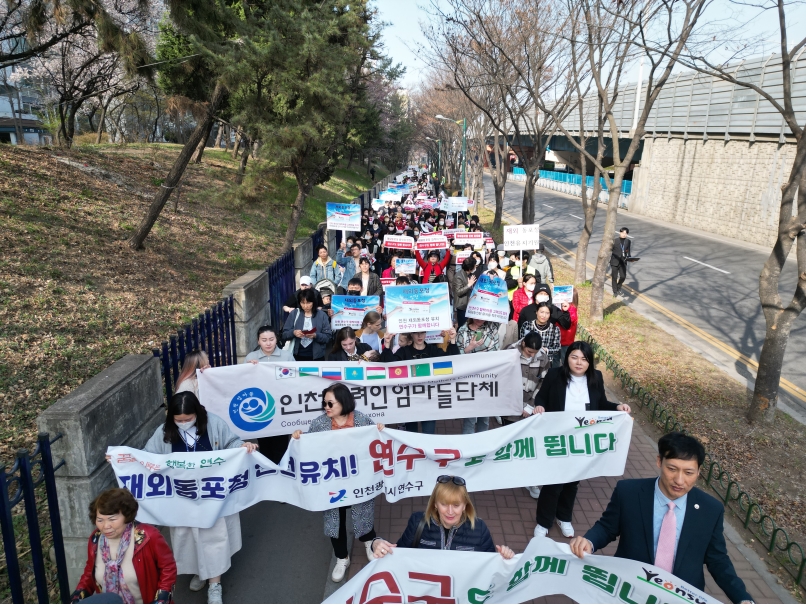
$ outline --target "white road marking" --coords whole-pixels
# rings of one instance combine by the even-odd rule
[[[542,205],[553,209],[555,207],[545,204]]]
[[[723,270],[706,263],[697,260],[692,258],[687,257],[683,257],[683,258],[707,267],[718,271],[725,274],[730,274],[730,272]]]
[[[584,218],[573,214],[568,214],[571,216],[580,220],[584,220]]]

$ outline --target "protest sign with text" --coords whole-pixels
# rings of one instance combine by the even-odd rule
[[[384,235],[383,246],[387,248],[400,249],[414,249],[414,239],[408,236],[392,235]]]
[[[552,301],[554,305],[559,306],[563,303],[573,304],[573,292],[574,286],[570,285],[566,286],[562,285],[555,285],[552,289]]]
[[[539,224],[531,225],[508,225],[504,226],[504,246],[506,250],[510,251],[538,249],[539,245]]]
[[[480,232],[457,232],[454,236],[454,245],[457,246],[469,244],[473,245],[476,248],[480,248],[484,242],[484,235]]]
[[[305,427],[322,412],[321,392],[335,380],[345,383],[354,393],[357,409],[385,423],[392,423],[493,415],[513,415],[522,412],[521,380],[516,351],[501,351],[467,356],[451,356],[407,362],[298,362],[247,364],[208,369],[198,374],[200,400],[207,410],[222,417],[239,437],[249,438],[292,433],[296,429]]]
[[[403,275],[412,275],[416,273],[417,268],[416,259],[412,258],[397,258],[395,261],[395,273]]]
[[[331,326],[333,330],[337,330],[343,327],[350,327],[354,329],[360,329],[365,315],[371,311],[375,311],[380,304],[380,296],[356,296],[334,295],[332,297],[331,308],[333,312],[331,319]]]
[[[262,500],[282,501],[307,510],[324,510],[371,500],[383,492],[389,502],[430,494],[438,476],[450,473],[464,478],[470,491],[506,489],[531,485],[548,485],[604,476],[620,476],[624,471],[631,436],[632,419],[623,412],[561,412],[536,415],[512,425],[471,435],[429,435],[389,429],[380,432],[373,426],[306,434],[291,440],[288,450],[278,466],[257,452],[249,454],[244,447],[206,452],[177,452],[161,456],[126,447],[112,447],[107,450],[120,486],[129,489],[140,504],[137,518],[144,522],[169,526],[186,526],[192,518],[194,527],[211,527],[219,517],[234,514]]]
[[[387,331],[393,334],[433,330],[446,330],[452,327],[451,309],[448,284],[443,282],[430,284],[388,287],[386,291],[385,305],[387,326]]]
[[[360,231],[361,227],[361,206],[358,204],[349,204],[326,202],[327,226],[328,229],[353,231]]]
[[[507,322],[509,317],[509,303],[506,282],[499,277],[483,273],[474,285],[466,309],[466,317],[501,323]]]
[[[577,603],[654,603],[707,604],[720,602],[661,568],[633,560],[599,555],[586,555],[582,560],[572,554],[568,545],[544,537],[531,539],[524,552],[507,561],[496,553],[463,552],[451,550],[396,548],[393,553],[367,565],[338,590],[327,598],[323,603],[525,603],[544,596],[565,595]],[[393,542],[398,536],[384,536]]]
[[[468,208],[468,197],[445,197],[440,204],[440,210],[451,213],[458,212],[465,212]]]
[[[430,236],[424,237],[421,235],[416,244],[416,248],[419,250],[444,249],[448,249],[449,245],[447,238],[441,235]]]

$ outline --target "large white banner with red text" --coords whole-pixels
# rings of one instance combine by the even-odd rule
[[[598,555],[586,555],[582,560],[572,554],[568,545],[545,538],[533,538],[524,552],[507,561],[496,553],[483,553],[418,549],[396,549],[392,555],[371,562],[324,602],[329,603],[524,603],[540,597],[561,594],[569,597],[578,603],[721,603],[708,595],[660,568],[632,560]]]
[[[324,510],[370,500],[383,493],[389,501],[430,495],[437,477],[446,473],[464,477],[470,492],[569,482],[603,476],[623,475],[631,437],[632,417],[622,412],[564,412],[536,415],[515,424],[472,435],[431,435],[387,429],[380,432],[374,426],[305,434],[293,440],[279,466],[258,453],[248,454],[244,447],[203,453],[186,452],[158,455],[122,446],[107,449],[120,486],[128,488],[139,502],[138,520],[159,525],[211,527],[219,517],[236,513],[262,500],[282,501],[308,510]]]

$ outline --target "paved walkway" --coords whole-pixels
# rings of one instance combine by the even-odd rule
[[[536,500],[532,499],[525,488],[473,492],[472,497],[479,516],[488,524],[496,544],[506,544],[517,552],[522,552],[533,535],[535,524]],[[620,477],[603,477],[580,482],[573,519],[577,534],[582,534],[596,522],[609,501],[614,486]],[[395,541],[401,536],[412,512],[426,509],[427,497],[412,498],[390,504],[382,496],[375,500],[376,530],[379,536]],[[634,426],[631,446],[623,479],[657,476],[656,458],[657,452],[652,440],[636,421]],[[738,573],[757,603],[795,602],[794,597],[782,600],[732,541],[727,540],[728,552]],[[353,545],[350,578],[368,564],[363,544],[356,540]],[[461,420],[437,422],[437,432],[444,434],[461,434]],[[724,602],[730,602],[706,570],[706,592]],[[573,603],[567,597],[558,595],[534,601],[540,603]],[[569,542],[554,525],[548,536],[557,541]],[[615,554],[616,542],[603,549],[603,555]],[[787,594],[783,587],[775,586],[781,596]],[[497,424],[491,418],[491,428]]]

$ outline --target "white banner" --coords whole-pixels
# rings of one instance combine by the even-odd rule
[[[539,246],[539,224],[531,225],[510,225],[504,226],[504,246],[507,251],[528,250],[537,249]]]
[[[522,412],[522,387],[518,351],[510,350],[391,363],[369,362],[299,362],[243,364],[213,368],[197,373],[201,403],[209,411],[223,418],[235,433],[244,438],[289,434],[300,428],[305,430],[311,421],[322,413],[322,391],[335,380],[345,383],[353,392],[358,410],[385,424],[416,421],[502,415],[516,415]]]
[[[609,414],[564,412],[540,414],[505,427],[471,435],[431,435],[387,429],[380,433],[375,426],[307,434],[292,442],[279,466],[258,453],[248,454],[245,448],[157,455],[125,447],[114,447],[107,449],[120,486],[128,488],[140,504],[137,518],[143,522],[169,526],[186,526],[191,518],[195,527],[211,527],[217,518],[236,513],[262,500],[282,501],[307,510],[323,510],[370,500],[384,492],[388,501],[430,495],[437,477],[446,473],[463,476],[470,492],[560,483],[602,476],[621,476],[624,470],[631,437],[632,419],[622,411]]]
[[[384,247],[394,249],[414,249],[415,242],[413,238],[408,236],[392,235],[384,235],[383,245]]]
[[[365,567],[323,603],[523,603],[545,596],[563,594],[578,603],[721,603],[708,595],[660,568],[632,560],[598,555],[586,555],[582,560],[572,554],[568,545],[545,538],[532,538],[524,552],[507,561],[496,553],[484,553],[401,548]],[[386,537],[394,541],[398,536]]]
[[[468,197],[448,197],[443,199],[440,205],[440,210],[442,210],[450,213],[455,212],[463,212],[468,210]]]
[[[446,249],[449,247],[449,243],[446,237],[442,236],[438,231],[434,236],[425,236],[424,234],[420,236],[416,243],[417,250]]]

